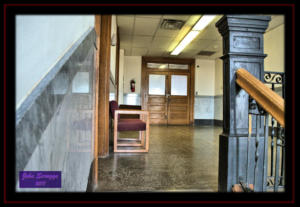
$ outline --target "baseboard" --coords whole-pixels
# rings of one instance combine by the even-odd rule
[[[223,120],[207,119],[195,119],[194,121],[194,125],[199,126],[223,126]]]

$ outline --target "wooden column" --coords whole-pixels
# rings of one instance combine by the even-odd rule
[[[255,137],[251,137],[249,143],[251,155],[248,159],[251,164],[247,171],[247,163],[248,129],[248,94],[236,84],[236,70],[240,68],[244,68],[258,79],[262,81],[264,72],[264,59],[266,56],[263,52],[263,35],[268,26],[270,20],[270,16],[246,15],[225,15],[215,24],[223,38],[223,56],[220,58],[223,59],[223,132],[220,136],[219,145],[219,191],[224,192],[231,191],[232,185],[237,184],[241,178],[246,182],[247,177],[249,182],[253,184],[254,180]],[[256,189],[262,189],[262,170],[264,162],[263,157],[263,119],[261,119],[260,126],[258,130],[260,135],[258,146],[259,157],[257,163],[258,170],[256,175],[259,179],[259,186],[255,186]],[[256,117],[252,117],[252,131],[254,135],[256,134]]]
[[[96,63],[99,67],[98,73],[97,90],[98,90],[97,101],[98,102],[96,111],[97,117],[97,126],[96,132],[97,130],[98,148],[98,154],[100,157],[104,157],[108,156],[109,152],[109,91],[110,69],[110,58],[111,36],[111,15],[96,15],[96,23],[95,28],[97,36],[97,55],[96,59],[97,63]]]
[[[119,99],[118,101],[119,95],[119,66],[120,50],[120,42],[119,33],[119,29],[117,26],[117,33],[116,31],[117,37],[116,53],[116,68],[115,77],[116,93],[116,99],[119,104]]]

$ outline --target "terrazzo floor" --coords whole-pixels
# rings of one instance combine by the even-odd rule
[[[152,125],[150,128],[150,144],[148,153],[114,153],[111,151],[109,156],[105,158],[99,158],[98,163],[98,182],[97,187],[92,191],[97,192],[149,192],[164,191],[169,192],[176,191],[217,192],[218,187],[218,138],[222,131],[222,127],[210,126],[158,126]],[[124,132],[120,136],[128,137],[128,132]]]

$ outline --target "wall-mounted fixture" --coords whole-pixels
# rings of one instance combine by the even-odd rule
[[[111,46],[116,46],[117,42],[117,38],[115,33],[114,33],[111,38]]]
[[[206,26],[217,16],[215,15],[203,15],[200,19],[193,27],[189,32],[181,41],[171,53],[171,55],[176,55],[180,54],[183,49],[197,36],[200,32],[201,31],[206,28]]]

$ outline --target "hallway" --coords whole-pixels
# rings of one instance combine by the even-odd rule
[[[179,192],[233,192],[232,185],[242,186],[242,181],[255,186],[254,192],[265,192],[271,188],[275,191],[285,186],[285,121],[285,84],[288,80],[285,74],[285,15],[220,15],[201,14],[189,15],[98,14],[56,16],[16,15],[16,61],[15,142],[7,145],[13,147],[16,164],[14,172],[15,190],[19,192]],[[135,143],[136,149],[148,153],[114,153],[126,145],[118,143],[117,131],[130,130],[145,130],[145,145]],[[49,175],[56,172],[58,184],[54,187],[47,185],[53,180],[45,180],[42,187],[39,182],[33,182],[36,177],[32,176],[29,184],[23,185],[24,176],[34,171]],[[118,113],[138,113],[143,114],[135,124],[128,127],[131,121],[124,121]],[[120,138],[132,138],[131,132],[121,132]],[[110,104],[113,100],[121,110],[115,113]],[[53,31],[64,31],[60,37]],[[42,46],[36,42],[48,43]],[[129,111],[133,109],[143,111]]]
[[[152,125],[150,128],[150,145],[148,153],[131,154],[119,153],[110,153],[108,158],[99,159],[98,186],[95,191],[97,192],[118,191],[122,192],[131,191],[188,191],[217,192],[218,160],[218,135],[223,132],[221,127],[207,126],[158,126]]]

